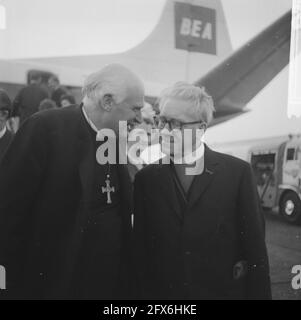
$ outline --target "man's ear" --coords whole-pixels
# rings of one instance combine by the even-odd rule
[[[113,96],[110,94],[105,94],[102,99],[101,102],[102,100],[102,105],[103,109],[105,109],[107,111],[111,111],[113,105],[114,99],[113,101]]]

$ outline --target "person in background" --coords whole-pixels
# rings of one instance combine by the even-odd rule
[[[70,94],[65,94],[63,95],[62,95],[60,99],[60,103],[61,107],[67,107],[71,105],[75,105],[76,103],[74,96]]]
[[[67,94],[67,89],[61,86],[60,83],[59,78],[56,76],[54,75],[50,77],[48,81],[48,85],[51,91],[51,99],[56,102],[57,107],[61,107],[61,97],[66,94]]]
[[[12,117],[16,118],[16,129],[29,117],[33,114],[39,111],[39,106],[41,101],[49,97],[48,93],[41,85],[42,81],[42,77],[38,74],[33,74],[30,80],[29,85],[21,89],[14,100],[13,104]]]
[[[11,112],[12,105],[9,97],[6,92],[2,89],[0,89],[0,163],[2,159],[11,141],[12,141],[13,135],[9,129],[8,131],[6,124]]]
[[[56,109],[57,107],[56,103],[53,100],[49,99],[45,99],[42,101],[41,102],[39,106],[39,111],[47,110],[52,109]]]

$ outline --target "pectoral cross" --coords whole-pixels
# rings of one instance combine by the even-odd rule
[[[115,188],[110,186],[110,177],[111,176],[107,175],[107,179],[105,180],[106,186],[107,187],[102,187],[102,193],[107,193],[107,204],[111,204],[112,203],[111,196],[111,192],[115,192]]]

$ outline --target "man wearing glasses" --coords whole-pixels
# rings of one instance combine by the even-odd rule
[[[11,108],[11,102],[9,97],[6,92],[2,89],[0,89],[0,163],[13,137],[13,135],[7,128],[6,124],[10,114]]]
[[[162,152],[168,156],[159,164],[151,164],[137,173],[135,181],[134,240],[134,253],[137,278],[137,298],[146,299],[271,299],[268,257],[264,237],[264,222],[261,212],[256,188],[249,163],[236,158],[213,151],[201,141],[207,126],[211,121],[214,109],[212,99],[203,89],[181,82],[165,90],[160,101],[160,118],[159,123]]]

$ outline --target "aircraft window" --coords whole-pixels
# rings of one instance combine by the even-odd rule
[[[287,161],[291,161],[294,160],[295,154],[295,150],[294,148],[291,148],[287,149]]]

